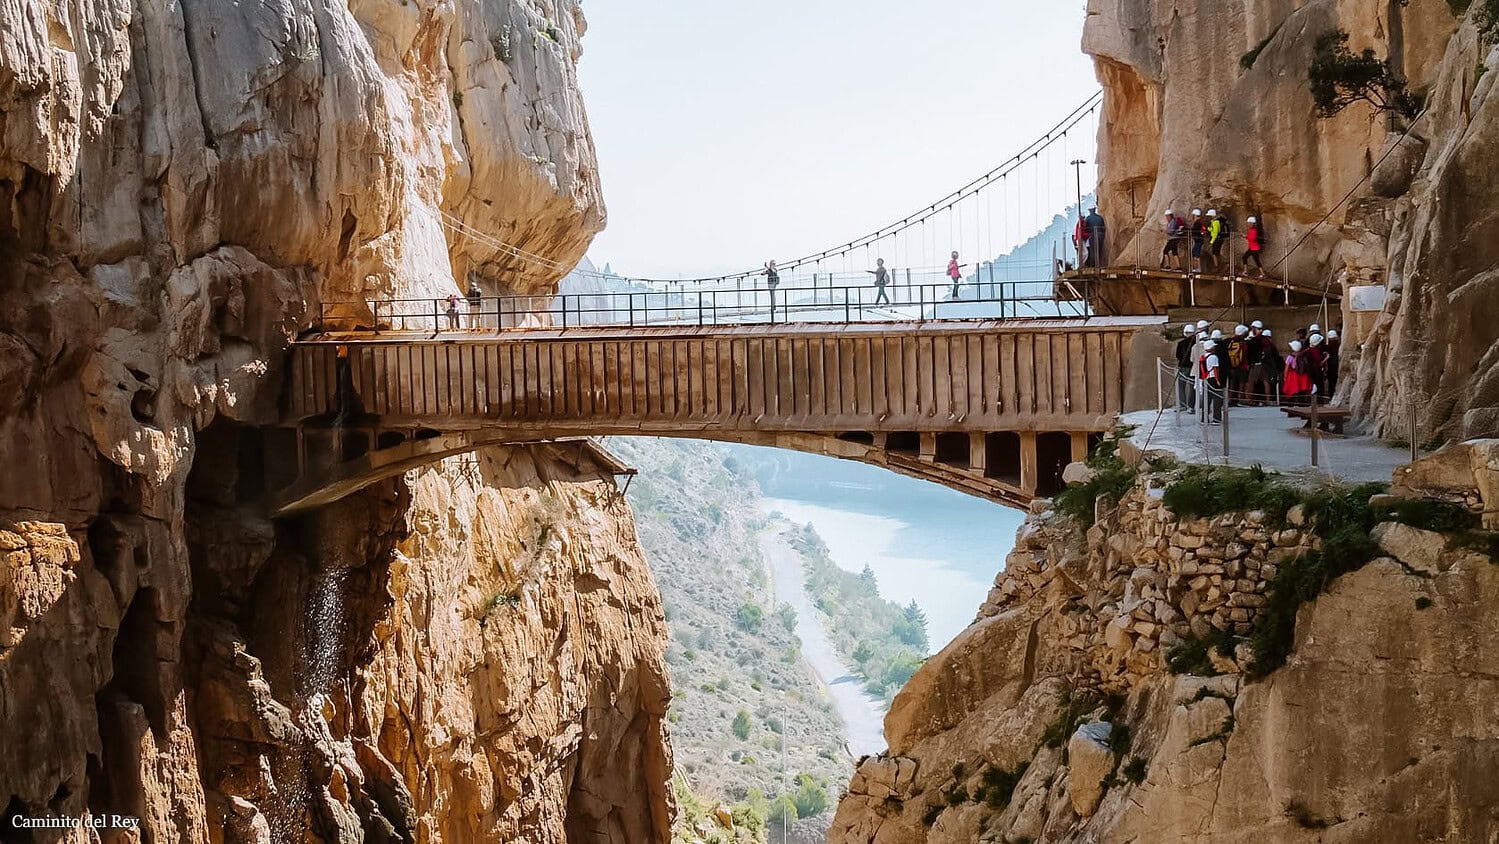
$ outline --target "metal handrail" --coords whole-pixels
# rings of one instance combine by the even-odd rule
[[[960,313],[956,318],[1052,319],[1090,316],[1086,302],[1057,301],[1050,291],[1050,281],[975,281],[966,279],[957,286],[960,296],[953,298],[954,282],[891,283],[882,291],[871,284],[851,285],[776,286],[759,285],[689,290],[661,290],[533,295],[486,296],[477,298],[404,298],[320,303],[317,324],[318,328],[360,332],[484,330],[594,326],[634,327],[683,325],[774,324],[793,322],[849,323],[939,319],[957,307],[996,305],[991,314]],[[1030,293],[1026,287],[1048,287],[1046,293]],[[964,299],[963,292],[978,294]]]

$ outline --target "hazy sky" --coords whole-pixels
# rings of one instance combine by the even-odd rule
[[[580,72],[599,158],[610,223],[589,253],[625,274],[670,277],[718,273],[756,267],[768,257],[791,258],[850,240],[926,205],[996,165],[1050,127],[1097,88],[1090,61],[1079,50],[1084,0],[762,0],[754,3],[717,0],[583,0],[589,25]],[[1070,173],[1060,149],[1053,167],[1060,197]],[[1070,140],[1070,151],[1092,160],[1091,137]]]

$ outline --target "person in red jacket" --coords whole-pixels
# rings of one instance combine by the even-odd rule
[[[1242,259],[1246,272],[1251,261],[1253,262],[1257,271],[1257,277],[1264,278],[1265,274],[1261,258],[1261,254],[1265,244],[1265,238],[1263,230],[1256,217],[1248,217],[1248,228],[1246,232],[1247,250]]]

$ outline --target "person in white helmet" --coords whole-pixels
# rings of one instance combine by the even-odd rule
[[[1204,219],[1202,209],[1193,209],[1190,229],[1192,270],[1196,272],[1202,272],[1203,251],[1207,238],[1207,225]]]
[[[1336,396],[1336,391],[1340,361],[1341,341],[1338,331],[1334,329],[1327,332],[1324,346],[1327,360],[1325,366],[1327,386],[1327,394],[1330,401]]]
[[[1307,356],[1308,364],[1306,371],[1312,382],[1313,388],[1313,400],[1324,404],[1328,398],[1326,386],[1326,365],[1327,359],[1325,350],[1322,345],[1325,339],[1323,335],[1314,331],[1310,336],[1307,347],[1303,350],[1303,354]]]
[[[1261,257],[1266,241],[1265,235],[1257,217],[1252,216],[1247,219],[1248,227],[1246,235],[1247,250],[1244,255],[1242,261],[1245,272],[1248,271],[1250,263],[1253,263],[1257,272],[1257,277],[1263,279],[1265,275]]]
[[[1198,320],[1196,323],[1196,333],[1201,334],[1207,332],[1210,327],[1209,321],[1205,320]]]
[[[1245,392],[1247,401],[1254,406],[1262,406],[1267,403],[1271,392],[1270,380],[1271,376],[1269,363],[1278,359],[1272,342],[1267,335],[1262,321],[1256,320],[1249,325],[1248,374]]]
[[[1223,273],[1222,250],[1223,246],[1227,239],[1227,226],[1216,209],[1209,209],[1207,213],[1208,221],[1207,237],[1210,248],[1211,265],[1214,273]]]
[[[1202,342],[1198,365],[1198,377],[1206,396],[1206,421],[1210,424],[1220,424],[1222,419],[1225,384],[1222,374],[1219,357],[1212,341]]]
[[[1249,327],[1241,324],[1235,327],[1234,335],[1223,344],[1224,356],[1220,361],[1224,370],[1223,375],[1229,389],[1228,400],[1230,406],[1237,406],[1244,403],[1244,392],[1248,377],[1248,335]]]
[[[1193,381],[1193,372],[1195,361],[1195,351],[1199,344],[1196,338],[1197,328],[1193,323],[1186,323],[1182,329],[1182,337],[1178,342],[1175,349],[1175,356],[1177,365],[1176,388],[1177,410],[1190,412],[1194,408],[1196,399]]]
[[[1185,266],[1181,250],[1182,242],[1186,235],[1187,228],[1185,222],[1171,210],[1165,211],[1166,242],[1162,252],[1160,268],[1168,269],[1168,260],[1176,262],[1176,269],[1184,270]]]
[[[1306,361],[1304,357],[1305,350],[1301,341],[1295,340],[1290,343],[1290,351],[1285,358],[1282,394],[1286,403],[1293,405],[1303,404],[1311,389],[1311,381],[1305,372]]]

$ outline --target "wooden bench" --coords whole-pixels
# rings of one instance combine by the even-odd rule
[[[1316,407],[1315,416],[1316,427],[1324,431],[1339,435],[1344,434],[1344,424],[1352,412],[1345,408],[1326,406]],[[1290,417],[1305,420],[1304,428],[1310,430],[1313,426],[1313,409],[1309,407],[1299,407],[1283,406],[1282,411]]]

